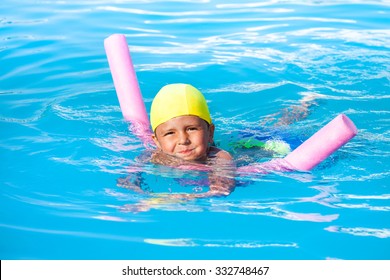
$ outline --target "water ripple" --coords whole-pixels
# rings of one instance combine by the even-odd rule
[[[355,5],[364,4],[368,4],[383,6],[389,6],[390,2],[386,0],[377,1],[373,0],[345,0],[341,2],[337,0],[311,0],[307,1],[293,1],[294,6],[295,5],[314,6],[331,6],[344,4],[357,4]],[[266,1],[251,3],[238,3],[220,4],[216,4],[217,8],[228,8],[235,9],[245,7],[249,7],[251,8],[263,6],[268,6],[280,4],[291,4],[292,1],[288,0],[270,0]]]
[[[322,222],[331,222],[338,219],[339,215],[337,214],[324,215],[319,213],[301,213],[282,209],[287,205],[294,204],[294,202],[285,202],[277,201],[273,203],[265,202],[248,201],[238,202],[225,202],[211,201],[207,204],[202,205],[200,202],[190,204],[188,201],[178,198],[173,194],[157,194],[139,201],[134,204],[127,204],[122,207],[120,211],[136,213],[139,212],[144,212],[157,209],[163,211],[183,211],[194,212],[205,211],[219,213],[226,213],[242,215],[259,215],[295,221]]]
[[[263,241],[239,240],[223,240],[201,239],[180,238],[172,239],[155,239],[149,238],[144,240],[144,242],[150,244],[163,246],[184,247],[210,247],[233,248],[241,248],[252,249],[268,247],[274,247],[295,248],[299,248],[298,243],[268,243]]]
[[[145,24],[181,24],[198,23],[196,24],[203,23],[228,23],[259,22],[272,22],[276,21],[285,22],[304,21],[313,22],[336,23],[340,23],[355,24],[356,20],[336,18],[307,17],[280,17],[276,18],[268,17],[255,18],[245,17],[241,18],[235,17],[233,18],[183,18],[177,19],[155,20],[145,20]]]
[[[343,233],[350,234],[356,236],[372,237],[383,238],[389,238],[390,236],[390,229],[377,229],[373,228],[355,227],[349,227],[351,228],[345,227],[335,226],[331,226],[324,229],[330,232]]]
[[[133,242],[142,242],[142,239],[134,237],[123,235],[107,234],[94,232],[65,230],[55,229],[41,228],[33,227],[19,226],[15,225],[5,224],[0,224],[0,227],[5,228],[21,231],[40,233],[54,235],[61,235],[79,237],[98,239],[118,240],[122,241]]]

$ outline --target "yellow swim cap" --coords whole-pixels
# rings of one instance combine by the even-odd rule
[[[160,89],[160,90],[155,97],[152,103],[150,117],[153,131],[161,124],[175,117],[181,116],[192,115],[197,116],[204,120],[211,125],[211,119],[207,104],[205,99],[201,92],[191,85],[187,84],[169,84]]]

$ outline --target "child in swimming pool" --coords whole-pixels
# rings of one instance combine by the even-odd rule
[[[150,116],[153,133],[152,138],[157,148],[152,154],[150,160],[154,163],[182,169],[195,170],[201,170],[209,172],[209,191],[205,193],[174,195],[178,198],[194,198],[214,196],[227,196],[235,189],[235,164],[230,153],[214,146],[214,135],[215,127],[211,120],[209,110],[205,99],[201,92],[191,85],[185,84],[170,84],[162,88],[155,97],[152,103]],[[293,107],[292,113],[303,112],[302,118],[306,117],[307,112],[309,107],[312,103],[312,98],[305,97],[301,101],[301,105]],[[279,125],[285,125],[295,115],[288,111],[279,118]],[[124,187],[129,187],[136,191],[142,191],[139,186],[127,186],[123,184]],[[127,182],[126,178],[123,182]]]
[[[155,97],[152,103],[150,116],[153,133],[152,138],[158,149],[152,155],[151,162],[180,168],[197,169],[201,169],[209,171],[210,190],[201,196],[221,196],[230,194],[234,187],[234,165],[232,157],[229,153],[214,146],[214,135],[215,127],[211,120],[209,110],[205,99],[201,92],[194,87],[188,84],[170,84],[162,88]]]

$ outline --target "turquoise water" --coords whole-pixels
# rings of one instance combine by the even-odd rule
[[[1,194],[0,199],[0,259],[390,259],[389,123],[390,1],[234,1],[91,1],[5,1],[0,2],[0,107]],[[147,164],[140,166],[143,185],[151,194],[140,194],[124,187],[131,174],[128,167],[140,164],[135,160],[144,150],[142,143],[130,133],[122,117],[105,54],[102,40],[114,33],[125,33],[147,108],[158,89],[168,83],[178,82],[191,83],[204,92],[217,128],[216,143],[227,150],[245,132],[261,134],[266,120],[289,106],[297,105],[304,96],[318,94],[307,118],[283,128],[293,143],[304,140],[340,113],[348,114],[360,131],[357,136],[311,172],[274,173],[237,178],[239,185],[229,197],[181,201],[157,195],[172,192],[206,192],[208,187],[197,183],[206,175],[195,172],[180,172]],[[251,150],[250,159],[256,158],[257,152]]]

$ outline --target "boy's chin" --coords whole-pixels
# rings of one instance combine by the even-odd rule
[[[207,158],[207,156],[205,155],[199,155],[201,156],[195,155],[176,155],[176,157],[182,160],[187,161],[198,162],[202,162],[206,160]]]

